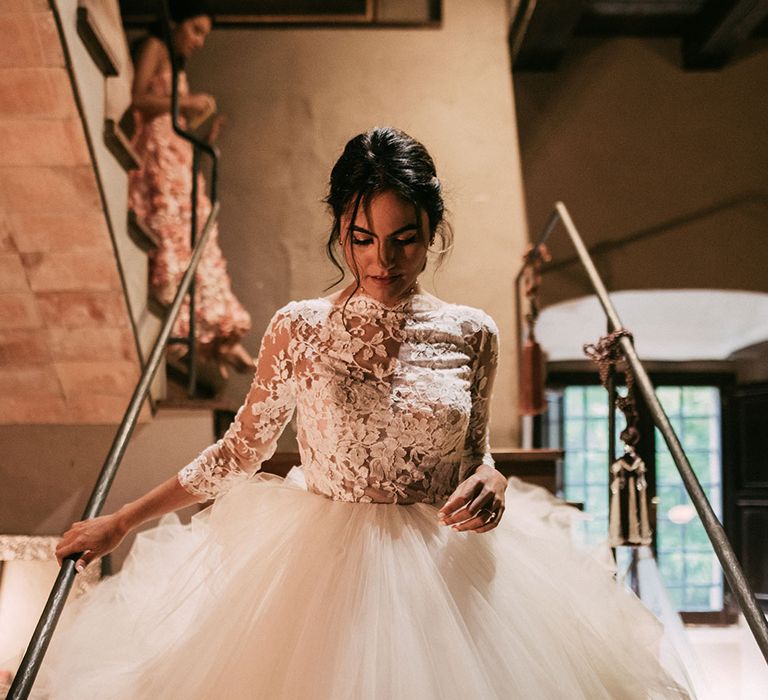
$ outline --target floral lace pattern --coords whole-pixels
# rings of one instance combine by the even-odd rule
[[[428,294],[416,293],[391,308],[359,291],[346,304],[327,298],[291,302],[275,313],[262,340],[255,377],[245,401],[225,435],[179,472],[178,478],[183,487],[203,500],[215,497],[237,482],[249,478],[275,451],[277,439],[296,410],[299,451],[308,489],[335,500],[400,503],[445,501],[457,484],[481,464],[492,466],[488,433],[489,401],[498,358],[498,331],[492,319],[481,310],[440,301]]]
[[[173,132],[170,114],[162,114],[150,119],[144,117],[138,110],[134,110],[135,133],[131,143],[141,158],[141,167],[129,173],[129,206],[159,238],[159,249],[150,251],[150,284],[154,295],[165,304],[171,303],[191,257],[190,236],[192,176],[192,146]],[[195,303],[196,334],[199,342],[204,346],[218,340],[237,340],[247,333],[251,325],[250,316],[232,292],[225,260],[218,243],[218,228],[215,224],[202,255],[196,276]],[[171,75],[169,70],[163,70],[154,76],[150,88],[153,94],[169,97],[171,90]],[[205,193],[204,177],[200,173],[198,193],[198,221],[201,230],[211,210],[210,200]],[[189,325],[189,299],[187,295],[174,325],[173,336],[187,336]],[[188,93],[186,76],[182,72],[179,77],[180,94]]]

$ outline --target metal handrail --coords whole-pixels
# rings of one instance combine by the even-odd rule
[[[190,263],[184,275],[129,403],[81,519],[86,520],[98,516],[102,509],[136,424],[142,406],[147,397],[152,380],[161,363],[166,344],[184,297],[187,293],[201,256],[219,212],[218,202],[213,207],[192,255]],[[76,553],[67,557],[63,562],[52,590],[7,697],[10,700],[23,700],[27,698],[74,580],[75,572],[74,565],[82,553]]]
[[[768,664],[768,624],[748,583],[731,545],[698,480],[679,440],[657,396],[646,371],[635,350],[631,339],[625,336],[619,340],[625,358],[634,373],[636,384],[646,402],[655,425],[662,434],[680,474],[682,480],[716,553],[723,571],[762,653]],[[544,244],[555,229],[558,223],[562,223],[588,276],[605,314],[609,332],[617,330],[623,326],[591,257],[564,204],[558,201],[551,216],[534,246],[534,255],[540,246]],[[523,266],[516,278],[516,312],[519,332],[521,315],[519,286],[524,270]]]
[[[151,383],[162,361],[164,351],[185,296],[190,293],[190,317],[188,338],[190,365],[190,393],[196,382],[194,328],[194,277],[203,251],[218,217],[220,207],[217,195],[218,163],[218,150],[185,131],[179,122],[178,81],[179,65],[172,46],[167,0],[160,0],[165,20],[164,27],[172,68],[171,114],[174,131],[182,138],[193,144],[193,165],[191,258],[144,367],[82,516],[81,521],[100,515],[138,419],[141,408],[149,393]],[[32,688],[75,578],[75,563],[83,553],[73,553],[64,559],[47,601],[8,693],[7,700],[26,700]],[[211,183],[211,209],[200,236],[197,240],[197,174],[200,150],[212,158]]]

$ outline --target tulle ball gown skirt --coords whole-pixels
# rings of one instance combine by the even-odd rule
[[[497,529],[486,534],[458,533],[438,523],[436,507],[426,504],[402,505],[335,502],[303,489],[293,481],[261,474],[227,493],[185,525],[169,515],[155,528],[139,535],[122,570],[72,605],[54,637],[35,694],[53,699],[242,699],[375,700],[528,699],[688,698],[671,666],[664,670],[661,627],[634,596],[614,582],[609,572],[571,544],[566,531],[552,522],[557,508],[541,490],[510,480],[505,517]]]

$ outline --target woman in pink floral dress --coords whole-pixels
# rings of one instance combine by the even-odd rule
[[[174,133],[170,116],[171,66],[166,44],[152,34],[140,46],[136,60],[132,105],[135,127],[133,145],[141,158],[141,168],[131,172],[129,186],[130,208],[160,239],[160,247],[150,254],[150,282],[153,294],[162,302],[169,304],[174,296],[191,256],[190,238],[192,146]],[[232,292],[225,261],[218,243],[218,231],[215,225],[198,266],[195,301],[196,336],[200,352],[217,363],[223,376],[227,377],[227,365],[244,372],[253,365],[253,360],[239,341],[251,327],[250,316]],[[171,3],[171,11],[174,21],[172,33],[174,47],[182,62],[202,46],[211,28],[211,17],[200,2]],[[185,122],[215,109],[215,101],[211,95],[189,92],[186,76],[183,72],[179,76],[181,120]],[[211,209],[201,173],[198,192],[198,221],[201,229]],[[189,327],[189,302],[186,298],[173,330],[174,336],[187,336]],[[210,142],[215,141],[223,120],[216,115],[208,136]],[[185,353],[184,346],[174,344],[168,349],[176,358]]]

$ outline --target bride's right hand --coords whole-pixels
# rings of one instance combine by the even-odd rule
[[[60,567],[65,557],[80,551],[81,555],[75,563],[76,570],[80,572],[94,559],[102,557],[117,548],[127,533],[126,529],[117,514],[111,514],[83,521],[77,521],[64,533],[55,550],[56,557]]]

